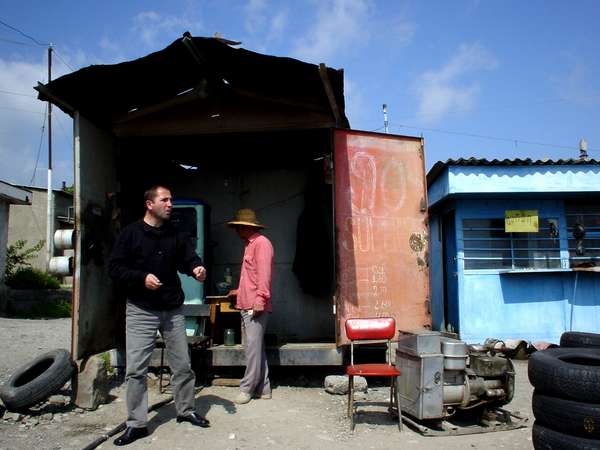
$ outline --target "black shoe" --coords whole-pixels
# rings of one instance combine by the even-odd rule
[[[184,416],[178,416],[176,420],[178,424],[179,423],[184,422],[188,422],[193,425],[201,427],[206,428],[210,426],[210,421],[205,418],[194,412]]]
[[[124,446],[129,444],[141,438],[148,436],[148,429],[145,427],[138,428],[132,427],[127,427],[126,431],[119,437],[114,441],[114,445],[119,446]]]

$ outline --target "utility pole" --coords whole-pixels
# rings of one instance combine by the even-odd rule
[[[52,184],[52,113],[52,103],[48,100],[48,114],[47,118],[48,124],[48,164],[47,197],[47,230],[46,237],[47,259],[47,267],[49,266],[50,260],[54,254],[54,245],[53,241],[54,227],[54,208]],[[48,49],[48,83],[50,83],[52,78],[51,72],[52,62],[52,43],[50,43]]]

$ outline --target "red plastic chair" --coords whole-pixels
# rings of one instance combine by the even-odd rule
[[[346,368],[346,373],[349,378],[348,401],[348,416],[351,422],[351,431],[355,427],[354,418],[355,409],[354,402],[354,385],[353,376],[374,377],[390,377],[390,397],[389,412],[394,417],[396,410],[398,415],[398,425],[399,431],[402,431],[402,421],[398,390],[397,387],[397,377],[400,376],[400,371],[394,367],[391,363],[391,350],[390,343],[395,333],[395,322],[394,318],[388,317],[382,317],[378,318],[355,318],[347,319],[345,323],[346,334],[351,344],[351,365]],[[355,343],[365,343],[366,340],[370,343],[377,342],[386,341],[387,345],[388,360],[390,363],[362,364],[354,364],[354,357],[353,355]]]

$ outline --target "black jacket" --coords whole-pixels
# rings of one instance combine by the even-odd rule
[[[137,305],[157,310],[172,309],[182,304],[184,300],[184,295],[177,271],[192,276],[192,270],[202,264],[201,258],[194,251],[190,239],[180,233],[167,221],[161,228],[152,227],[141,220],[129,225],[122,230],[113,248],[109,263],[109,274],[126,292],[128,300]],[[145,278],[150,273],[155,275],[163,285],[157,290],[153,291],[145,288]]]

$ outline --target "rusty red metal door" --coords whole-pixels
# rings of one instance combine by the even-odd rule
[[[398,330],[411,330],[431,326],[428,257],[428,223],[423,141],[418,138],[345,130],[334,130],[335,205],[336,237],[337,248],[336,339],[338,345],[348,344],[344,329],[346,318],[394,316]]]

